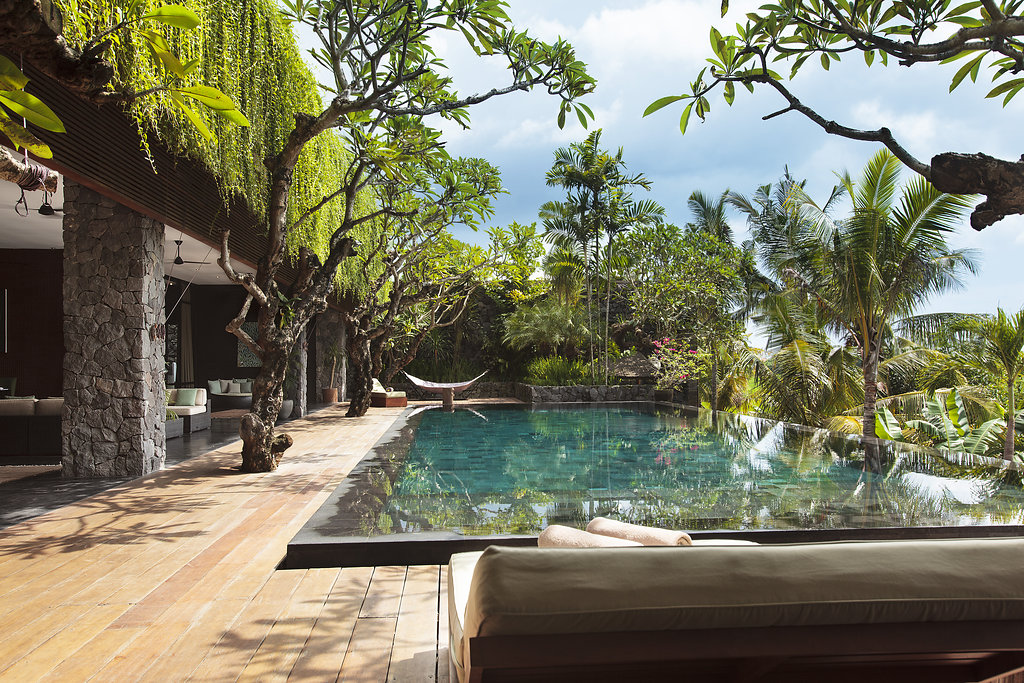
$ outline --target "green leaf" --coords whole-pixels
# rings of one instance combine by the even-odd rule
[[[28,121],[46,130],[61,133],[65,132],[65,127],[57,115],[46,105],[36,97],[21,90],[8,91],[0,90],[0,102],[16,114],[23,117]]]
[[[18,148],[22,148],[39,158],[46,159],[52,158],[52,152],[48,146],[26,129],[15,122],[0,107],[0,131]]]
[[[234,102],[225,94],[219,90],[209,86],[200,85],[184,88],[175,88],[174,91],[186,96],[197,100],[211,109],[219,110],[236,109]]]
[[[203,121],[201,117],[187,105],[179,94],[173,91],[169,91],[169,95],[186,116],[199,133],[208,141],[212,141],[214,137],[212,133]]]
[[[566,117],[565,108],[561,108],[557,120],[558,127],[561,129],[564,128],[565,121]]]
[[[576,113],[579,121],[582,127],[586,129],[588,124],[584,112],[580,109],[576,107]]]
[[[690,102],[685,108],[680,119],[680,128],[681,134],[685,135],[686,130],[692,107],[693,107],[693,102]]]
[[[875,418],[876,418],[875,431],[877,437],[889,440],[899,441],[903,441],[903,437],[902,428],[898,421],[892,413],[887,408],[883,406],[880,411],[876,411]]]
[[[1020,78],[1006,81],[992,89],[986,96],[986,98],[991,98],[997,96],[1015,88],[1018,90],[1022,87],[1024,87],[1024,78]]]
[[[968,73],[972,73],[972,81],[976,81],[977,70],[986,54],[984,52],[973,60],[970,60],[961,67],[954,76],[949,87],[949,92],[952,92],[961,83]]]
[[[671,104],[680,100],[685,99],[686,96],[679,95],[681,96],[669,96],[663,97],[648,105],[643,114],[643,117],[645,117]]]
[[[200,23],[200,19],[196,13],[186,7],[179,5],[165,5],[158,8],[141,18],[144,20],[151,19],[173,27],[190,30],[196,28]]]
[[[821,53],[821,64],[824,69],[828,71],[830,67],[830,62],[829,57],[827,53]]]
[[[0,54],[0,89],[19,90],[23,89],[29,80],[15,64],[8,58]]]
[[[965,436],[963,443],[964,450],[971,455],[984,455],[994,444],[1002,439],[1002,432],[1005,427],[1005,423],[1002,419],[994,418],[984,423]]]
[[[735,88],[733,82],[730,81],[725,84],[724,89],[723,95],[725,100],[727,104],[731,106],[735,98]]]
[[[864,52],[864,57],[866,65],[869,67],[872,65],[874,58],[874,50],[869,50]]]
[[[231,109],[229,110],[214,110],[216,114],[232,123],[241,127],[250,127],[250,122],[238,109]]]
[[[728,11],[729,7],[729,0],[722,0],[721,5],[721,17],[725,17]]]

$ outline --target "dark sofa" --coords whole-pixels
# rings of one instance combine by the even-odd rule
[[[0,399],[0,464],[59,464],[61,459],[61,438],[63,398],[50,398],[48,399]]]

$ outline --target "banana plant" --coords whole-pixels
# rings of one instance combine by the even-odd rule
[[[189,100],[197,102],[233,124],[245,127],[250,123],[230,98],[218,89],[205,85],[188,85],[187,80],[199,65],[198,59],[182,64],[159,31],[140,27],[146,22],[154,22],[178,29],[191,30],[200,25],[200,19],[192,10],[180,5],[164,5],[148,11],[141,10],[142,0],[133,0],[113,26],[94,36],[83,49],[83,55],[99,55],[113,44],[119,44],[118,33],[125,29],[135,29],[144,38],[152,59],[162,66],[166,82],[142,92],[126,94],[131,98],[139,98],[158,92],[167,92],[170,98],[202,136],[210,142],[214,137],[208,126],[189,104]],[[59,117],[42,101],[23,90],[30,80],[13,61],[0,54],[0,131],[19,149],[25,149],[37,158],[52,159],[51,148],[15,119],[19,118],[46,131],[65,133],[65,128]]]
[[[922,419],[908,420],[903,424],[884,406],[876,416],[876,435],[880,438],[896,441],[908,441],[906,430],[914,430],[930,438],[934,446],[949,453],[963,453],[971,455],[985,455],[1001,441],[1005,412],[1001,406],[996,405],[998,415],[975,427],[971,426],[963,399],[954,387],[945,397],[934,395],[925,402]]]

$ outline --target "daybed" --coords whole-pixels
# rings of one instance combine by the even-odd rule
[[[39,399],[28,397],[0,399],[0,456],[5,464],[47,464],[60,462],[62,447],[62,414],[64,399],[60,397]]]
[[[177,388],[179,389],[167,389],[167,409],[177,414],[179,418],[183,420],[183,432],[188,433],[193,433],[210,427],[211,411],[206,389]]]
[[[453,681],[555,680],[560,681],[870,681],[976,681],[1024,667],[1024,591],[1019,574],[1024,562],[1024,538],[986,538],[849,542],[716,547],[542,548],[491,547],[482,552],[453,554],[449,567],[450,656]]]
[[[408,406],[406,393],[402,391],[395,391],[391,388],[385,388],[378,379],[373,378],[371,392],[371,407],[404,407]]]

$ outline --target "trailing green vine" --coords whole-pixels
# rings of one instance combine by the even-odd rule
[[[148,153],[148,136],[155,135],[172,153],[198,161],[214,173],[224,197],[240,196],[261,220],[267,216],[269,177],[262,160],[280,149],[294,126],[295,113],[318,114],[323,108],[317,83],[302,59],[288,24],[283,20],[273,0],[187,0],[182,3],[199,16],[200,26],[188,32],[168,26],[160,27],[163,36],[182,64],[195,64],[184,80],[185,85],[215,87],[230,97],[252,125],[241,128],[206,110],[193,111],[212,135],[208,140],[166,90],[130,100],[129,111],[139,129],[142,149]],[[340,137],[328,130],[306,146],[296,166],[289,201],[289,223],[340,186],[349,160]],[[114,68],[114,87],[120,91],[142,94],[158,86],[165,78],[159,60],[152,57],[148,40],[137,32],[117,32],[107,37],[114,45],[105,55]],[[64,15],[64,37],[78,49],[122,20],[126,3],[116,0],[57,0]],[[289,235],[288,248],[293,257],[302,245],[325,257],[329,238],[342,220],[343,203],[335,198]],[[347,262],[339,270],[338,281],[343,287],[360,289],[360,272]],[[357,215],[371,212],[375,204],[371,195],[357,198]],[[159,0],[134,1],[144,12],[161,6]]]

